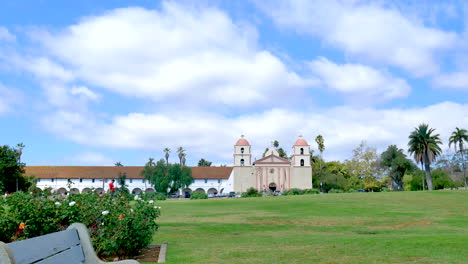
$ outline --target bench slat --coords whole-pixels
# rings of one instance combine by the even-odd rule
[[[84,261],[84,255],[81,246],[74,246],[70,249],[55,255],[51,257],[35,263],[36,264],[82,264]]]
[[[71,247],[79,245],[80,243],[79,237],[76,229],[72,229],[49,234],[25,240],[14,242],[7,244],[13,253],[15,259],[18,264],[23,264],[34,262],[52,255]]]

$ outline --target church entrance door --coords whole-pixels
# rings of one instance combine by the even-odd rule
[[[275,183],[270,183],[269,185],[269,189],[273,192],[276,190],[277,186]]]

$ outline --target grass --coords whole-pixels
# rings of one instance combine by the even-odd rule
[[[185,200],[158,201],[158,205],[162,207],[162,215],[159,220],[160,228],[154,238],[155,243],[168,242],[167,263],[357,263],[468,263],[468,191],[436,191],[425,192],[354,193],[235,199]]]

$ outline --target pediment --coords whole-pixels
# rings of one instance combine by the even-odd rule
[[[290,161],[288,160],[275,155],[270,155],[254,162],[255,165],[266,164],[290,164]]]

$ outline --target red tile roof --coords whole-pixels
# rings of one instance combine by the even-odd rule
[[[87,179],[114,178],[118,178],[120,172],[125,173],[128,179],[142,179],[143,177],[141,173],[144,167],[142,166],[120,166],[122,167],[114,166],[26,166],[25,171],[25,175],[33,175],[38,178],[72,179],[80,178]],[[232,171],[232,167],[191,167],[193,179],[228,179]]]

